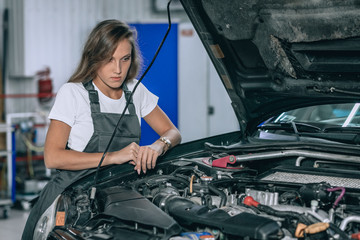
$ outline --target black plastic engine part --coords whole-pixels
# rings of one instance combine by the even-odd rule
[[[244,212],[234,216],[230,216],[224,211],[218,208],[210,209],[206,206],[200,206],[187,199],[177,196],[167,197],[166,206],[166,211],[179,222],[189,226],[197,224],[214,227],[224,233],[236,236],[249,237],[252,239],[271,239],[271,236],[277,235],[279,232],[279,225],[274,221],[270,219],[258,216],[257,215]]]
[[[129,222],[133,222],[154,227],[159,228],[159,231],[164,233],[163,239],[164,238],[179,234],[181,231],[181,226],[164,212],[139,193],[129,188],[115,186],[98,192],[97,197],[98,206],[104,215],[111,216]]]
[[[320,202],[323,206],[331,204],[334,200],[335,198],[335,194],[332,194],[334,193],[326,190],[332,187],[331,186],[324,182],[320,182],[322,183],[315,183],[307,184],[303,186],[300,188],[299,192],[303,200],[308,204],[313,200],[316,200]]]

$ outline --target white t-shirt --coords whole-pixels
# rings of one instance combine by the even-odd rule
[[[91,115],[90,102],[88,92],[84,87],[82,83],[65,83],[58,91],[54,104],[49,114],[49,119],[53,119],[61,121],[69,125],[71,129],[68,141],[68,146],[72,149],[78,151],[82,151],[84,150],[94,131]],[[150,92],[141,82],[133,95],[133,101],[140,124],[141,122],[141,118],[149,114],[156,106],[158,101],[158,97]],[[98,93],[101,112],[118,113],[122,113],[126,104],[125,94],[118,100],[111,99],[105,95],[93,84]],[[138,81],[134,79],[127,82],[127,86],[130,91],[132,91]],[[128,109],[126,113],[128,115]]]

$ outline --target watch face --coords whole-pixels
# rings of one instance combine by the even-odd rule
[[[168,138],[164,137],[163,138],[162,136],[160,140],[164,142],[168,147],[169,149],[171,146],[171,142]]]

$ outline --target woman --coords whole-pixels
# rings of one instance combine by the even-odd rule
[[[106,20],[98,24],[90,34],[84,49],[79,66],[68,82],[62,86],[58,92],[54,105],[49,115],[50,123],[45,142],[44,157],[46,168],[57,169],[56,174],[39,195],[39,200],[32,209],[23,233],[22,239],[32,239],[36,223],[41,215],[67,186],[92,171],[97,167],[126,104],[129,100],[129,106],[121,121],[107,153],[101,165],[120,164],[129,163],[134,165],[134,169],[139,174],[155,167],[158,156],[162,155],[170,148],[180,143],[181,139],[180,133],[167,116],[157,104],[158,98],[150,92],[140,83],[130,100],[132,90],[137,82],[136,77],[140,67],[140,58],[135,38],[135,32],[124,23],[116,20]],[[141,117],[159,134],[160,138],[148,146],[139,146]]]

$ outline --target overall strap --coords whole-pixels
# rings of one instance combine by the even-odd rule
[[[98,112],[96,113],[100,112],[100,107],[98,93],[94,88],[92,81],[87,81],[89,82],[83,83],[83,84],[85,88],[89,93],[90,104],[91,108],[91,112],[93,113]],[[128,110],[131,115],[135,115],[136,114],[135,107],[133,103],[132,98],[130,100],[131,95],[131,91],[129,90],[128,89],[125,83],[124,83],[122,87],[125,94],[126,103],[127,102],[129,102]]]
[[[128,108],[129,112],[131,115],[135,115],[136,114],[135,107],[133,103],[133,99],[131,98],[130,100],[131,95],[131,91],[129,90],[128,89],[126,84],[124,82],[122,89],[123,87],[123,90],[125,94],[125,98],[128,103],[129,101],[129,105]]]
[[[83,84],[86,90],[88,91],[89,95],[91,110],[92,114],[93,113],[97,112],[96,113],[100,112],[100,106],[99,102],[98,93],[94,88],[92,81],[87,81],[89,82],[83,83]]]

